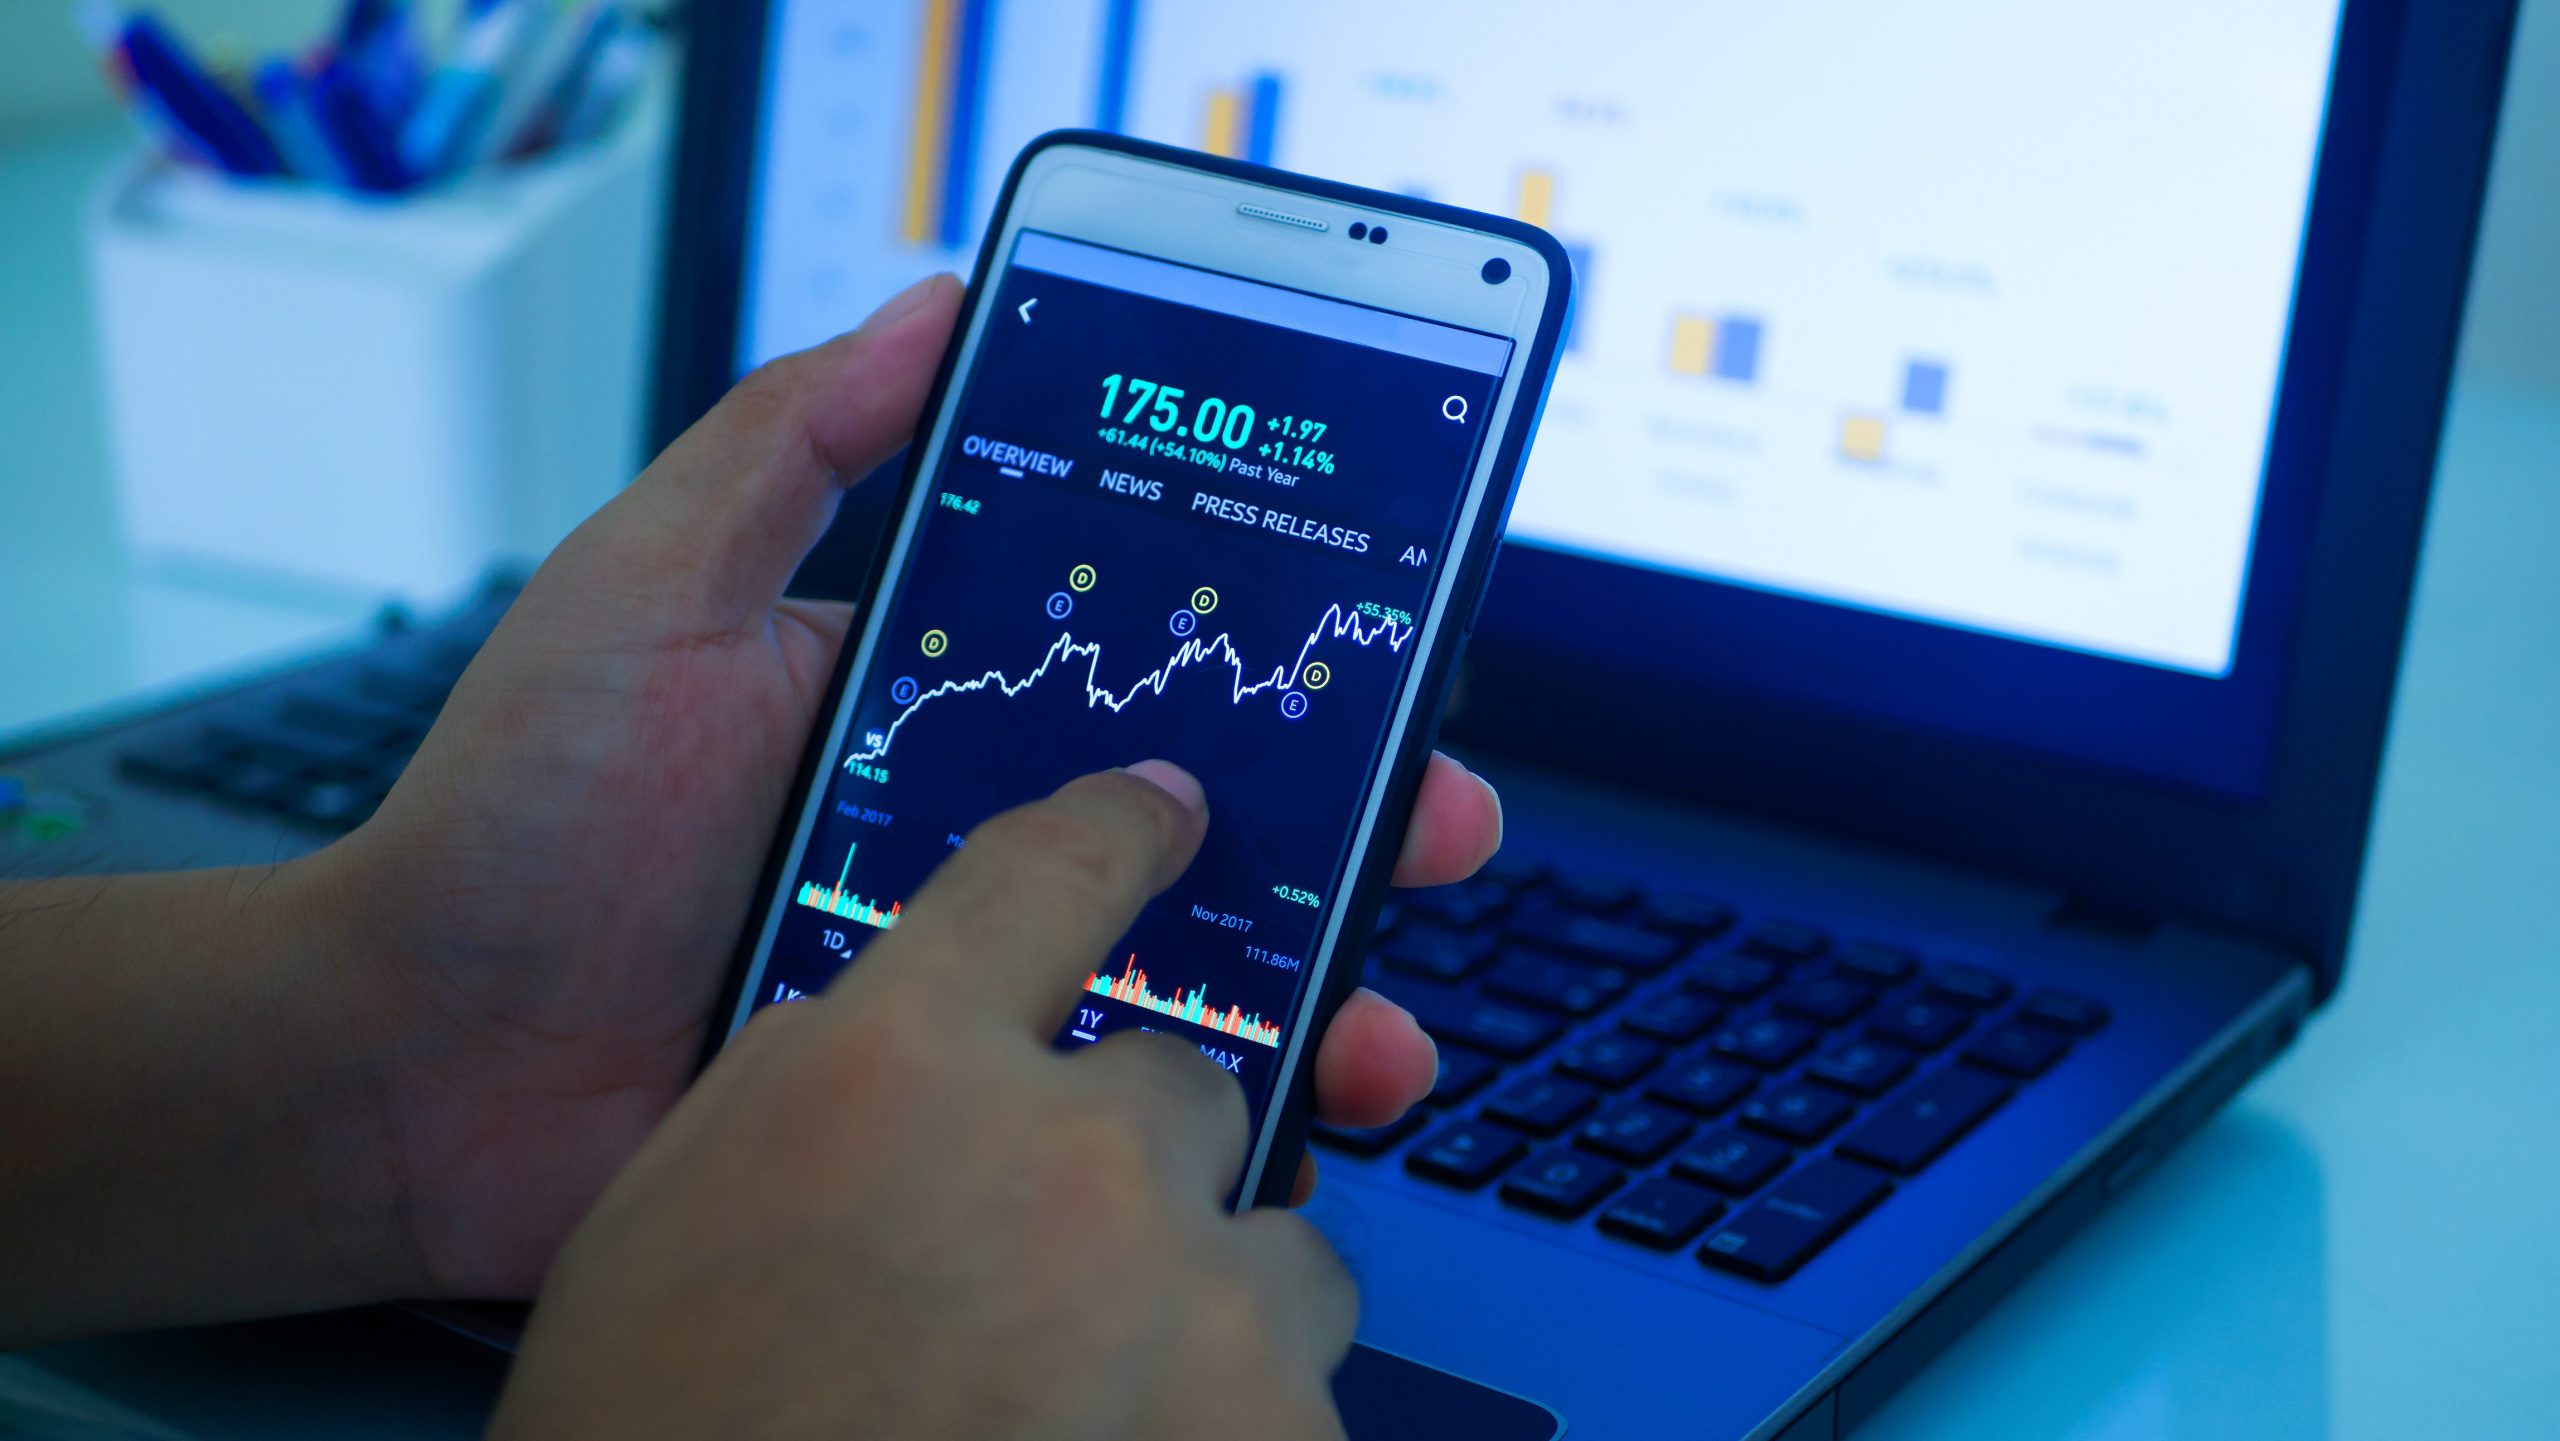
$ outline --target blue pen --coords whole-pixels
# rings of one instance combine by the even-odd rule
[[[360,18],[351,10],[342,31],[362,25],[354,42],[342,44],[338,54],[350,68],[352,76],[365,86],[375,114],[395,127],[404,120],[419,100],[426,78],[425,52],[412,18],[412,9],[400,0],[373,0],[364,7],[371,13]]]
[[[333,48],[338,55],[350,53],[362,47],[392,8],[389,0],[348,0],[336,31]]]
[[[351,74],[341,59],[333,59],[314,80],[311,99],[317,125],[352,187],[373,194],[394,194],[412,187],[418,177],[402,160],[388,127],[374,109],[362,83]]]
[[[254,86],[261,115],[294,174],[320,184],[344,185],[349,179],[327,142],[311,106],[308,86],[300,69],[292,61],[279,57],[269,59],[255,71]]]
[[[527,48],[550,18],[547,8],[535,0],[500,0],[469,19],[454,43],[446,63],[431,77],[419,102],[399,129],[398,148],[407,166],[422,179],[438,178],[467,164],[477,155],[482,137]]]
[[[126,25],[123,46],[137,89],[154,98],[169,121],[228,172],[240,176],[282,175],[286,167],[273,141],[246,110],[187,57],[176,41],[149,15],[137,15]]]

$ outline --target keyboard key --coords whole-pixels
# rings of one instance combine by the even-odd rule
[[[1807,1065],[1806,1076],[1862,1097],[1878,1097],[1909,1074],[1917,1060],[1911,1052],[1880,1041],[1852,1039],[1836,1043]]]
[[[1372,1157],[1382,1154],[1418,1131],[1429,1118],[1426,1112],[1416,1109],[1409,1111],[1395,1122],[1381,1127],[1358,1129],[1339,1128],[1321,1123],[1311,1126],[1311,1139],[1327,1148],[1355,1156]]]
[[[1553,885],[1554,892],[1568,907],[1597,915],[1610,915],[1626,909],[1636,902],[1638,890],[1632,883],[1619,879],[1583,874],[1569,874],[1557,878]]]
[[[1683,978],[1685,984],[1732,1001],[1749,1000],[1766,992],[1776,981],[1780,970],[1773,962],[1762,958],[1732,954],[1719,954],[1702,959],[1688,970]]]
[[[1535,859],[1507,852],[1497,852],[1479,871],[1477,879],[1494,882],[1515,893],[1543,881],[1549,873],[1546,866]]]
[[[1471,883],[1407,891],[1401,897],[1402,904],[1409,913],[1432,918],[1452,928],[1462,930],[1482,924],[1507,904],[1507,893],[1496,887],[1479,887]]]
[[[369,753],[371,748],[328,736],[277,726],[253,726],[219,721],[206,727],[207,735],[250,765],[292,773],[327,764],[341,764]]]
[[[1644,907],[1649,923],[1656,927],[1682,936],[1692,941],[1710,938],[1729,930],[1737,919],[1733,908],[1722,902],[1681,891],[1657,891],[1646,896]]]
[[[429,641],[418,658],[422,669],[442,677],[449,683],[457,679],[475,656],[485,638],[484,634],[475,633],[468,635],[439,635]]]
[[[1496,962],[1482,984],[1487,993],[1508,1000],[1577,1017],[1587,1016],[1620,998],[1631,983],[1627,973],[1614,967],[1597,967],[1532,953],[1507,952]]]
[[[233,765],[234,751],[207,733],[198,732],[128,750],[117,757],[117,768],[122,774],[173,787],[188,789],[210,789]]]
[[[1460,933],[1417,921],[1402,926],[1374,949],[1373,955],[1388,968],[1438,981],[1454,982],[1474,973],[1491,958],[1494,937],[1488,932]]]
[[[1607,1089],[1618,1089],[1643,1076],[1659,1064],[1663,1055],[1663,1047],[1639,1037],[1621,1033],[1606,1033],[1569,1045],[1557,1054],[1555,1067],[1561,1073]]]
[[[1855,940],[1844,943],[1835,953],[1835,964],[1841,969],[1881,985],[1894,985],[1907,980],[1918,971],[1918,958],[1907,950],[1873,941]]]
[[[380,803],[382,792],[356,782],[331,781],[305,785],[288,805],[289,813],[298,819],[319,826],[343,830],[362,823]]]
[[[213,793],[234,803],[259,809],[288,811],[305,787],[299,770],[257,762],[236,763],[214,780]]]
[[[1919,1171],[2015,1093],[2014,1084],[1960,1065],[1935,1071],[1883,1104],[1842,1138],[1836,1148],[1840,1153],[1905,1175]]]
[[[1613,1202],[1601,1215],[1597,1224],[1602,1231],[1661,1250],[1672,1250],[1684,1245],[1723,1211],[1724,1203],[1711,1193],[1675,1180],[1653,1178],[1644,1180]]]
[[[1715,1228],[1697,1254],[1703,1262],[1759,1280],[1773,1282],[1786,1278],[1892,1191],[1889,1179],[1858,1165],[1827,1157],[1814,1160],[1780,1182],[1775,1190]]]
[[[1501,1069],[1497,1063],[1469,1051],[1452,1048],[1440,1051],[1438,1068],[1433,1087],[1426,1099],[1432,1105],[1446,1107],[1462,1101],[1476,1092]]]
[[[1506,1060],[1522,1060],[1553,1041],[1562,1030],[1562,1023],[1550,1017],[1493,1002],[1436,993],[1423,994],[1404,988],[1389,988],[1389,995],[1410,1010],[1426,1031],[1439,1041],[1483,1051]]]
[[[1703,1116],[1713,1116],[1729,1107],[1756,1087],[1759,1075],[1746,1066],[1730,1061],[1693,1055],[1677,1059],[1654,1077],[1644,1092],[1649,1097]]]
[[[1998,973],[1982,967],[1949,963],[1934,970],[1928,976],[1927,987],[1929,993],[1977,1007],[1995,1006],[2007,998],[2011,991],[2010,981]]]
[[[1563,1077],[1541,1075],[1522,1078],[1495,1094],[1484,1106],[1484,1116],[1541,1136],[1552,1136],[1590,1112],[1598,1099],[1598,1093],[1582,1083]]]
[[[409,749],[423,733],[406,713],[348,698],[306,692],[289,695],[280,704],[279,717],[289,727],[330,736],[355,744],[370,747],[398,744]]]
[[[2104,1002],[2086,996],[2058,990],[2042,990],[2029,997],[2018,1013],[2021,1019],[2084,1035],[2093,1034],[2105,1025],[2111,1013]]]
[[[1714,1051],[1774,1070],[1792,1063],[1811,1047],[1820,1033],[1804,1023],[1776,1016],[1766,1016],[1717,1030],[1709,1041]]]
[[[1586,1122],[1577,1133],[1576,1145],[1634,1166],[1651,1164],[1688,1137],[1692,1123],[1679,1115],[1659,1107],[1633,1102],[1618,1106]]]
[[[1762,1187],[1795,1159],[1794,1150],[1775,1141],[1729,1127],[1710,1133],[1680,1152],[1671,1165],[1674,1173],[1738,1196]]]
[[[431,719],[439,713],[451,689],[453,678],[430,676],[412,670],[368,664],[356,678],[356,690],[363,696],[403,710],[421,719]]]
[[[1830,1026],[1840,1025],[1870,1007],[1878,997],[1875,988],[1863,981],[1844,975],[1828,975],[1801,981],[1781,992],[1775,1004],[1780,1010]]]
[[[1684,990],[1671,990],[1657,993],[1639,1002],[1620,1016],[1620,1023],[1630,1031],[1671,1044],[1685,1044],[1699,1037],[1725,1013],[1725,1006],[1701,994]]]
[[[1970,1008],[1950,1001],[1921,999],[1890,1003],[1869,1020],[1867,1028],[1872,1035],[1917,1050],[1933,1052],[1969,1026],[1973,1018]]]
[[[1538,1154],[1512,1172],[1503,1182],[1498,1192],[1505,1201],[1547,1215],[1567,1219],[1578,1217],[1623,1182],[1625,1173],[1617,1166],[1595,1157],[1559,1149]]]
[[[1806,1085],[1790,1084],[1761,1092],[1743,1104],[1736,1115],[1742,1124],[1800,1145],[1809,1144],[1834,1131],[1855,1109],[1855,1103],[1836,1092]]]
[[[1426,1138],[1406,1158],[1406,1168],[1414,1174],[1458,1188],[1476,1190],[1527,1154],[1528,1144],[1515,1132],[1481,1121],[1460,1121]]]
[[[1505,936],[1524,945],[1652,974],[1657,973],[1686,953],[1687,944],[1678,937],[1634,925],[1549,907],[1530,907],[1505,926]]]
[[[1754,927],[1743,937],[1740,948],[1744,953],[1787,962],[1802,962],[1818,956],[1829,945],[1829,937],[1821,929],[1802,922],[1772,918]]]
[[[1995,1026],[1973,1040],[1960,1054],[1969,1063],[2017,1077],[2030,1078],[2042,1075],[2071,1048],[2070,1037],[2051,1027],[2015,1022]]]

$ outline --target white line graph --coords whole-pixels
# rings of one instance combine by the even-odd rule
[[[1103,707],[1117,714],[1144,692],[1160,695],[1178,672],[1221,658],[1231,671],[1231,698],[1235,704],[1269,690],[1293,691],[1308,669],[1310,652],[1327,639],[1346,638],[1365,649],[1381,639],[1397,654],[1413,634],[1414,625],[1334,603],[1308,635],[1293,660],[1257,680],[1248,681],[1248,665],[1225,631],[1206,639],[1195,637],[1183,642],[1165,663],[1116,694],[1098,681],[1103,643],[1076,640],[1070,632],[1061,632],[1036,666],[1016,681],[993,668],[973,678],[944,681],[916,695],[869,745],[845,758],[844,769],[886,759],[901,728],[927,704],[944,696],[994,689],[1007,698],[1018,696],[1060,665],[1085,661],[1084,689],[1088,708]]]

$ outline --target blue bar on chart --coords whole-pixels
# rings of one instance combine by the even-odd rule
[[[1741,383],[1754,382],[1758,376],[1763,337],[1763,322],[1756,317],[1742,316],[1723,316],[1715,326],[1712,374],[1720,379]]]
[[[1914,414],[1939,415],[1944,414],[1950,369],[1945,362],[1913,358],[1906,363],[1901,409]]]
[[[983,126],[992,43],[992,12],[997,0],[926,0],[922,21],[905,190],[900,233],[907,242],[956,248],[965,242],[971,220],[975,163]]]
[[[1281,78],[1275,73],[1261,72],[1251,79],[1246,158],[1254,164],[1273,165],[1282,98]]]
[[[1106,0],[1102,38],[1100,70],[1097,83],[1096,128],[1107,132],[1125,133],[1128,96],[1138,22],[1139,0]]]

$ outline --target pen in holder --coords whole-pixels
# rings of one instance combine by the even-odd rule
[[[458,590],[498,557],[539,555],[631,476],[640,461],[663,186],[664,107],[645,105],[609,139],[387,202],[273,180],[242,180],[144,157],[110,175],[93,198],[86,228],[122,513],[136,555],[422,599]]]

